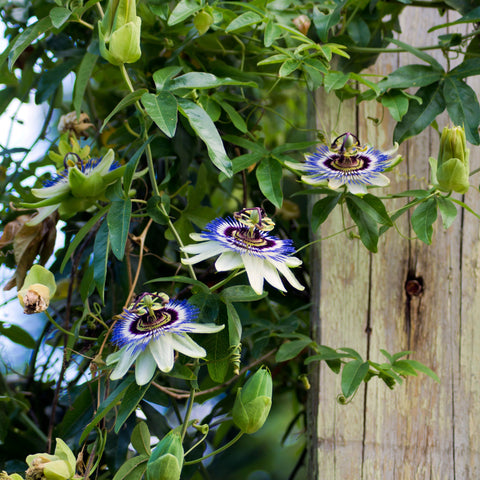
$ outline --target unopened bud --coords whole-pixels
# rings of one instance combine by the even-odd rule
[[[18,298],[21,304],[24,309],[24,313],[29,314],[37,313],[45,311],[49,307],[50,298],[55,294],[56,286],[54,275],[48,270],[42,266],[38,265],[33,265],[25,279],[23,286],[18,292]]]
[[[293,19],[293,23],[302,34],[307,35],[309,29],[311,24],[311,20],[305,15],[303,14]]]
[[[184,452],[181,437],[178,431],[172,430],[159,442],[153,451],[147,464],[146,477],[147,480],[179,480],[183,465]]]
[[[136,4],[135,0],[110,0],[107,7],[103,20],[99,22],[99,40],[100,52],[103,57],[112,64],[117,65],[136,62],[141,56],[140,40],[141,28],[141,18],[136,15]]]
[[[253,375],[248,379],[243,388],[238,389],[232,412],[233,420],[236,426],[244,432],[250,434],[254,433],[262,427],[268,416],[272,402],[272,379],[269,370],[265,368],[261,368]]]
[[[203,10],[196,15],[194,19],[194,25],[195,27],[198,31],[200,35],[202,35],[208,31],[214,20],[213,19],[212,15],[204,10]]]
[[[56,447],[54,455],[43,453],[27,456],[26,461],[29,467],[26,473],[26,480],[71,480],[75,475],[76,461],[75,457],[69,447],[61,439],[57,438]]]
[[[466,146],[465,129],[459,126],[451,128],[445,127],[442,132],[439,151],[438,160],[430,159],[432,167],[432,182],[437,185],[443,191],[454,191],[462,194],[467,192],[469,187],[469,150]]]

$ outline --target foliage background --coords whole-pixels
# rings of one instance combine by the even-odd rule
[[[134,195],[118,182],[103,201],[111,213],[87,224],[97,212],[81,212],[59,225],[65,236],[65,247],[56,250],[51,270],[56,273],[59,291],[50,311],[57,322],[76,336],[63,335],[47,322],[40,338],[32,339],[25,330],[1,330],[10,338],[31,348],[33,353],[26,371],[2,377],[3,403],[0,458],[6,471],[23,471],[25,455],[45,450],[47,441],[59,435],[78,451],[80,436],[101,402],[112,408],[88,437],[84,457],[103,466],[94,475],[112,475],[124,463],[135,419],[131,414],[115,434],[110,431],[122,413],[113,408],[122,397],[107,396],[117,385],[110,385],[101,358],[96,357],[111,319],[122,310],[133,284],[136,293],[151,289],[151,280],[183,274],[172,227],[186,244],[189,233],[204,227],[208,221],[248,206],[262,205],[275,218],[277,235],[292,238],[298,250],[309,242],[310,226],[315,230],[330,212],[324,208],[331,192],[318,191],[324,201],[308,215],[307,195],[298,195],[303,189],[284,161],[300,161],[304,152],[322,139],[329,141],[334,132],[312,130],[307,124],[307,110],[313,102],[312,90],[321,87],[343,99],[381,102],[398,122],[393,141],[401,141],[420,133],[446,108],[454,124],[465,125],[468,141],[478,145],[479,110],[476,95],[463,80],[480,72],[475,25],[480,16],[472,1],[433,2],[432,7],[457,10],[472,27],[470,35],[440,37],[438,46],[448,58],[462,55],[461,65],[446,71],[426,52],[392,40],[399,29],[398,16],[405,7],[419,2],[300,2],[279,0],[272,2],[137,2],[137,13],[142,17],[141,60],[125,67],[133,86],[130,90],[121,69],[100,58],[96,23],[101,17],[97,2],[7,2],[1,10],[10,45],[2,55],[0,106],[3,111],[14,97],[26,102],[33,91],[36,103],[48,102],[50,108],[39,138],[47,138],[56,152],[61,138],[55,127],[60,113],[85,111],[93,124],[82,144],[91,146],[93,156],[103,155],[109,146],[131,171],[149,168],[148,174],[133,181]],[[283,294],[268,288],[268,298],[258,299],[242,290],[242,303],[234,303],[243,327],[241,367],[265,355],[275,381],[273,420],[256,436],[263,446],[270,427],[273,437],[305,431],[304,408],[307,391],[301,375],[307,372],[305,347],[311,346],[324,355],[309,339],[308,309],[310,291]],[[27,164],[23,161],[28,149],[9,150],[5,145],[2,154],[2,221],[5,226],[20,214],[9,202],[34,201],[29,186],[40,187],[56,168],[49,155]],[[207,422],[227,418],[233,401],[232,391],[243,382],[233,376],[229,338],[224,337],[217,348],[198,338],[209,352],[210,367],[198,375],[200,391],[217,386],[214,413]],[[152,434],[159,438],[181,421],[182,401],[153,388],[145,392],[134,387],[122,398],[125,406],[142,409]],[[244,478],[258,467],[252,460],[242,462],[241,454],[253,451],[254,439],[219,456],[204,470],[185,470],[186,478],[224,478]],[[391,42],[417,56],[419,63],[380,79],[361,74]],[[375,252],[379,234],[394,223],[380,206],[373,222],[367,213],[354,219],[365,247]],[[224,301],[216,295],[192,288],[193,300],[202,309],[202,320],[229,324]],[[192,372],[183,357],[176,375],[161,377],[164,386],[188,390]],[[304,437],[295,442],[289,466],[292,474],[305,475],[303,448]],[[428,244],[431,240],[432,211],[442,207],[429,203],[430,216],[421,215],[415,233]],[[58,372],[45,374],[47,361],[38,352],[62,351],[64,361]],[[187,295],[185,284],[157,279],[153,287],[173,295]],[[203,284],[211,288],[220,278],[207,263],[196,271]],[[208,441],[219,444],[232,437],[232,424],[227,420]],[[2,261],[22,275],[10,244],[5,246]],[[303,249],[301,282],[310,285],[309,249]],[[62,81],[73,70],[76,84],[71,98],[64,98]],[[202,33],[198,23],[200,13],[209,15],[214,22]],[[147,226],[144,258],[140,261],[139,237]],[[420,205],[427,194],[417,192],[408,208]],[[283,463],[277,474],[270,468],[264,478],[283,478]],[[311,24],[307,27],[293,23],[304,14]],[[233,476],[231,461],[246,465]],[[152,165],[147,164],[146,143],[152,151]],[[77,336],[98,337],[98,341],[84,341]],[[419,226],[426,217],[431,221],[422,231]],[[152,403],[163,406],[160,414],[151,407]],[[194,442],[195,434],[190,432],[188,442]],[[146,114],[139,113],[138,100]],[[139,280],[133,281],[139,266]]]

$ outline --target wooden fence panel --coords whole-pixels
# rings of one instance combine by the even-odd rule
[[[414,237],[406,214],[397,223],[398,231],[391,229],[380,240],[378,254],[369,254],[359,241],[342,232],[320,243],[317,248],[318,270],[314,278],[316,294],[313,333],[317,342],[336,348],[353,347],[365,358],[382,362],[380,348],[392,352],[413,350],[411,357],[434,369],[441,378],[441,385],[423,375],[409,378],[392,392],[380,381],[374,379],[360,389],[351,403],[342,406],[334,400],[340,392],[340,378],[323,365],[314,373],[318,394],[316,422],[312,436],[316,450],[312,455],[314,478],[333,480],[419,480],[428,479],[443,480],[480,478],[480,437],[476,434],[480,419],[479,385],[480,375],[480,286],[479,282],[480,232],[478,219],[461,211],[447,232],[437,219],[432,246],[405,237]],[[394,122],[379,104],[371,102],[356,107],[350,103],[343,103],[337,119],[338,102],[333,96],[320,93],[317,102],[318,127],[343,132],[356,131],[361,141],[386,149],[390,148]],[[426,187],[429,177],[428,157],[438,154],[438,134],[430,128],[418,136],[403,143],[400,151],[406,160],[394,171],[387,174],[392,181],[388,193]],[[417,45],[434,43],[439,32],[420,37],[431,26],[447,20],[432,9],[406,8],[401,20],[404,32],[400,38]],[[383,55],[371,71],[388,73],[402,65],[422,62],[409,55]],[[341,215],[338,211],[322,225],[319,235],[322,239],[343,230]],[[479,190],[473,184],[465,200],[476,211],[480,211]],[[420,295],[406,293],[407,281],[409,286],[422,285]],[[391,211],[404,203],[405,199],[387,204]],[[471,170],[479,164],[475,153],[471,158]],[[444,115],[439,122],[440,129],[449,123]],[[376,126],[368,117],[382,119]],[[479,92],[479,81],[472,87]],[[441,54],[437,51],[436,58],[442,60]]]

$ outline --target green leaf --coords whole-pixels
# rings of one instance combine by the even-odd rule
[[[377,224],[375,220],[364,212],[350,196],[346,196],[347,207],[351,217],[355,223],[357,225],[361,241],[369,251],[376,253],[377,252],[377,248],[379,233]]]
[[[84,56],[77,71],[76,76],[73,98],[73,103],[74,109],[79,116],[82,109],[82,103],[86,89],[92,75],[93,70],[99,57],[95,54],[91,53],[87,51]]]
[[[110,208],[109,204],[98,211],[95,215],[91,217],[88,221],[79,231],[75,236],[72,242],[70,243],[66,252],[64,258],[60,267],[60,272],[62,273],[67,263],[77,247],[80,243],[91,230],[93,227],[108,210]]]
[[[242,324],[239,316],[233,304],[229,302],[225,302],[227,310],[228,327],[229,341],[230,346],[234,346],[238,345],[241,341],[242,335]]]
[[[342,372],[341,383],[341,387],[343,395],[347,398],[354,394],[358,388],[365,378],[369,370],[369,366],[368,362],[363,362],[359,360],[354,360],[344,365]]]
[[[348,34],[357,45],[362,47],[366,47],[370,41],[371,36],[369,28],[367,23],[362,19],[360,15],[352,16],[351,20],[348,24],[347,29]]]
[[[399,40],[393,38],[389,38],[388,41],[404,49],[429,64],[433,67],[439,71],[444,72],[442,65],[433,57],[425,52],[426,51],[419,50],[414,47]]]
[[[144,474],[147,468],[147,463],[150,457],[151,456],[143,454],[128,459],[118,470],[114,476],[112,480],[140,480]]]
[[[275,160],[270,157],[265,157],[257,167],[256,172],[256,177],[259,184],[259,187],[264,196],[274,204],[277,208],[281,208],[283,203],[283,194],[281,185],[283,172],[281,165]]]
[[[164,89],[170,91],[181,89],[206,89],[217,88],[221,86],[234,85],[239,85],[256,87],[258,85],[254,82],[245,82],[228,78],[220,78],[210,73],[200,72],[190,72],[165,82]]]
[[[393,226],[393,222],[388,214],[384,204],[379,198],[371,194],[367,194],[361,197],[351,194],[348,195],[352,202],[356,204],[359,209],[363,211],[378,223]]]
[[[410,365],[408,360],[399,360],[395,362],[394,363],[392,367],[395,372],[401,375],[406,376],[417,376],[417,373],[415,369]]]
[[[133,382],[128,388],[123,398],[119,408],[117,418],[115,424],[114,430],[117,435],[123,425],[130,416],[136,409],[149,387],[150,383],[140,386]]]
[[[295,59],[287,59],[281,66],[279,70],[279,76],[282,77],[286,77],[292,73],[296,70],[301,66],[301,60]]]
[[[472,88],[462,81],[456,78],[451,78],[447,76],[444,83],[443,94],[446,104],[447,111],[452,121],[455,125],[464,126],[467,141],[476,145],[480,144],[480,138],[478,130],[480,122],[480,108],[476,94]]]
[[[362,357],[357,351],[352,348],[344,347],[343,347],[338,350],[346,352],[350,357],[355,359],[359,361],[363,361]]]
[[[106,280],[108,256],[110,251],[110,246],[107,222],[103,222],[98,231],[95,237],[94,246],[94,258],[93,262],[94,268],[94,278],[95,285],[102,301],[104,304],[105,279]]]
[[[214,124],[206,112],[199,106],[187,99],[179,98],[178,103],[179,111],[188,121],[190,125],[195,132],[205,143],[213,164],[228,177],[232,177],[232,167],[231,162],[226,153],[220,136]]]
[[[324,83],[325,89],[327,93],[331,91],[343,88],[349,79],[349,75],[342,72],[330,72],[324,76]]]
[[[50,10],[49,14],[53,27],[58,29],[68,20],[72,13],[68,8],[62,7],[55,7]]]
[[[35,100],[37,104],[47,101],[57,90],[60,86],[64,78],[76,67],[80,60],[79,57],[74,57],[63,62],[59,62],[52,68],[43,72],[37,84],[37,88],[35,96]]]
[[[241,29],[247,27],[254,25],[262,21],[262,17],[256,13],[252,12],[246,12],[237,17],[229,23],[225,30],[228,33],[233,32]]]
[[[52,23],[50,17],[45,17],[34,24],[26,28],[15,40],[8,56],[8,61],[9,69],[13,70],[16,61],[26,48],[33,44],[35,40],[41,35],[49,31],[52,27]]]
[[[257,152],[253,153],[246,154],[233,158],[232,163],[232,170],[234,174],[246,169],[255,164],[261,162],[264,157],[265,159],[265,154],[262,152]]]
[[[416,369],[416,370],[425,374],[431,378],[438,383],[440,383],[440,380],[438,376],[429,368],[420,362],[419,362],[415,360],[408,360],[408,361],[412,367]]]
[[[165,92],[161,92],[157,95],[146,93],[140,98],[147,113],[154,122],[167,137],[172,138],[175,134],[177,122],[177,100],[171,93]]]
[[[401,93],[394,90],[390,92],[385,94],[381,97],[381,101],[382,105],[388,109],[393,119],[400,122],[408,110],[409,101],[407,97]]]
[[[107,221],[112,251],[119,261],[123,260],[126,242],[128,237],[132,207],[132,203],[129,197],[124,199],[114,200],[107,215]]]
[[[457,210],[455,204],[450,199],[442,197],[443,196],[438,196],[437,199],[438,208],[441,214],[444,228],[447,229],[451,226],[457,215]]]
[[[157,223],[161,225],[167,225],[169,220],[168,216],[163,211],[161,207],[162,203],[163,203],[168,214],[168,211],[170,206],[169,202],[170,200],[169,195],[165,194],[161,196],[152,196],[147,202],[147,215],[151,218]]]
[[[229,333],[226,328],[214,335],[209,335],[203,344],[207,350],[207,366],[210,378],[217,383],[223,383],[230,367],[230,353],[229,349],[230,345],[229,338]]]
[[[387,78],[380,81],[377,85],[381,90],[394,89],[403,89],[413,87],[421,87],[429,85],[440,80],[445,73],[431,66],[420,65],[409,65],[403,66],[389,74]]]
[[[131,439],[132,445],[139,455],[151,455],[150,438],[150,433],[147,425],[144,421],[140,421],[134,428],[132,432]]]
[[[164,87],[167,82],[176,75],[183,70],[183,66],[169,66],[158,70],[153,73],[153,78],[156,88],[157,92],[161,91]]]
[[[412,213],[411,220],[412,228],[420,240],[427,244],[431,244],[433,232],[433,224],[436,220],[437,216],[437,202],[436,198],[430,198],[419,205]]]
[[[105,119],[100,129],[100,134],[113,116],[121,110],[134,103],[140,100],[145,93],[148,92],[147,89],[141,89],[130,93],[120,101],[116,107],[112,111]]]
[[[264,47],[270,47],[282,34],[282,30],[273,20],[269,18],[266,23],[264,33]]]
[[[333,195],[328,195],[315,203],[312,209],[312,230],[315,232],[318,228],[328,217],[338,203],[342,195],[343,194],[335,194]]]
[[[0,335],[4,336],[13,342],[29,349],[34,349],[36,345],[35,341],[29,333],[19,326],[6,322],[0,321]]]
[[[139,161],[146,147],[152,140],[156,138],[155,134],[149,137],[141,146],[130,159],[127,164],[125,168],[125,172],[123,178],[123,188],[126,197],[128,195],[130,190],[135,172]]]
[[[422,103],[410,102],[409,108],[407,112],[403,117],[401,122],[398,123],[394,131],[394,141],[401,143],[403,141],[418,134],[431,124],[440,113],[442,113],[446,106],[443,94],[442,84],[438,82],[419,89],[415,94],[421,98]]]
[[[343,6],[346,2],[344,0],[336,4],[336,8],[328,14],[326,14],[321,11],[315,6],[313,10],[313,22],[319,37],[322,42],[327,42],[330,29],[339,24],[341,16],[341,11]]]
[[[307,347],[312,343],[312,339],[301,339],[299,340],[295,340],[288,342],[282,344],[276,354],[275,359],[278,363],[282,362],[287,361],[296,357]]]
[[[268,294],[265,292],[259,295],[248,285],[237,285],[235,286],[227,287],[220,293],[220,297],[227,302],[250,302],[257,301],[265,297]]]
[[[134,376],[129,376],[124,380],[123,380],[107,398],[100,405],[94,418],[86,427],[83,431],[79,441],[82,443],[84,442],[90,433],[95,427],[113,408],[117,406],[119,401],[121,400],[129,386],[134,382]]]
[[[217,96],[213,96],[213,100],[218,103],[221,107],[227,114],[233,124],[240,132],[245,133],[249,130],[244,120],[234,107],[227,102],[220,100]]]
[[[196,12],[202,8],[202,5],[194,0],[180,0],[175,7],[170,16],[167,23],[169,26],[173,26],[177,24],[182,22],[191,16]]]
[[[448,71],[447,77],[452,78],[464,78],[470,76],[475,76],[480,74],[480,57],[475,57],[471,58],[467,58],[459,65],[449,72]]]

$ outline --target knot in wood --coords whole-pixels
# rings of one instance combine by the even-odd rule
[[[423,279],[420,277],[408,280],[407,281],[405,285],[405,289],[407,296],[411,297],[414,296],[419,296],[422,292],[423,294]]]

